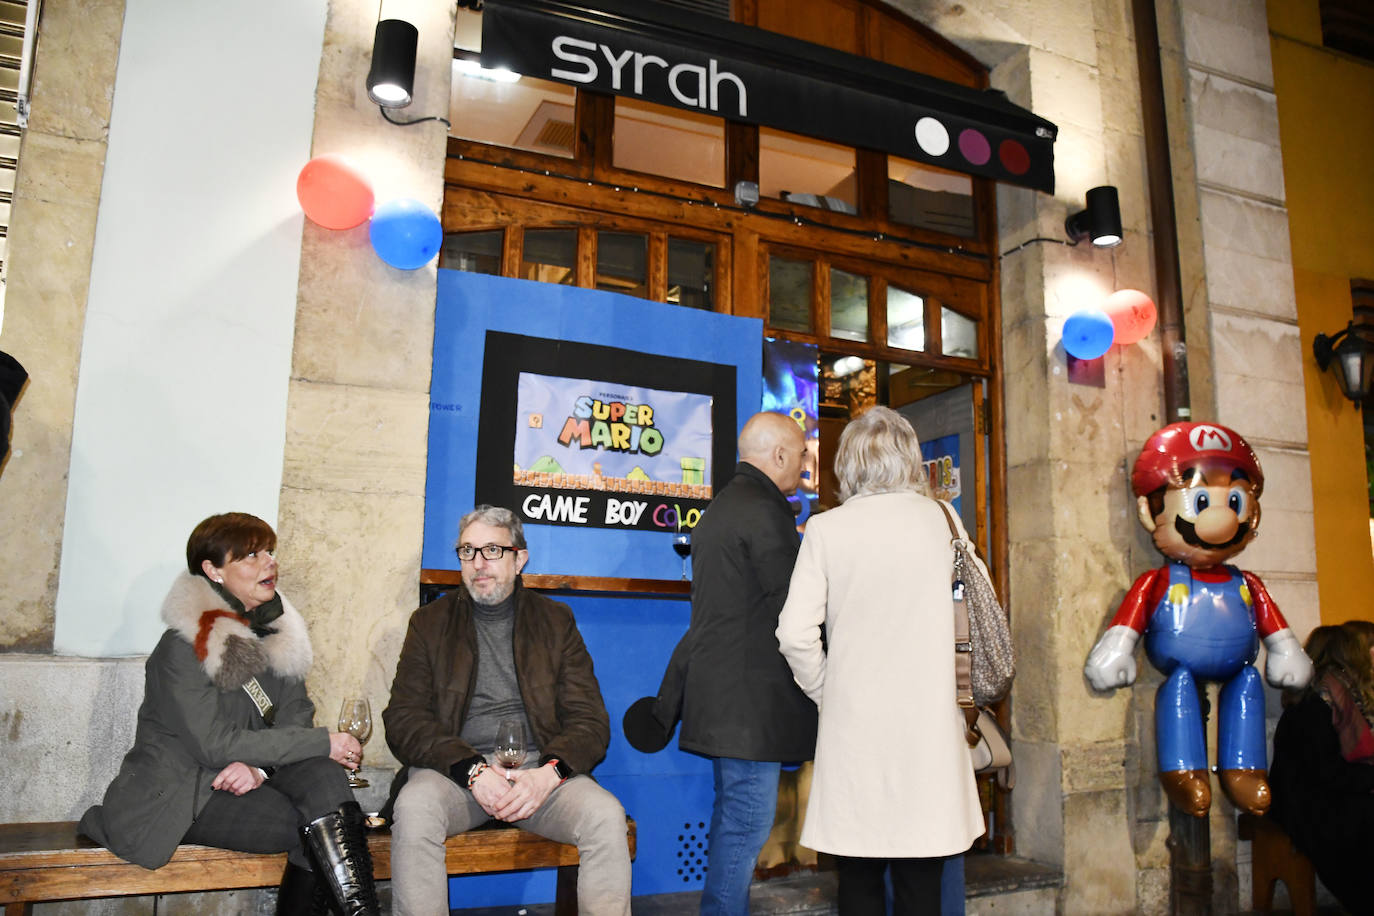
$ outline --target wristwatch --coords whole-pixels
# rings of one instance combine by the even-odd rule
[[[574,775],[574,770],[557,758],[551,758],[545,763],[552,766],[556,775],[558,776],[560,785],[568,780]]]

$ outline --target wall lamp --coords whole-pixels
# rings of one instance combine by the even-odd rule
[[[1121,216],[1117,188],[1113,186],[1099,186],[1086,191],[1086,209],[1070,215],[1065,222],[1065,230],[1074,245],[1088,238],[1095,247],[1115,247],[1123,241]]]
[[[383,108],[403,108],[412,103],[418,40],[418,29],[410,23],[399,19],[386,19],[378,22],[375,30],[371,66],[367,79],[368,98]]]
[[[1320,333],[1314,338],[1313,351],[1319,368],[1324,371],[1333,363],[1337,368],[1335,374],[1342,393],[1359,407],[1369,398],[1374,377],[1374,325],[1370,321],[1374,316],[1374,307],[1355,306],[1355,318],[1342,330],[1331,337]]]

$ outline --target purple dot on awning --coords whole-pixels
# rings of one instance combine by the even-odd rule
[[[960,132],[958,142],[960,151],[966,160],[972,164],[981,166],[989,161],[991,154],[991,147],[986,137],[980,132],[971,128],[967,128]]]
[[[1018,176],[1026,173],[1030,166],[1030,156],[1022,143],[1013,139],[1005,139],[999,144],[998,151],[1000,162],[1007,171]]]

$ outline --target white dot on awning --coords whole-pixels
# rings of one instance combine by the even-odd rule
[[[921,117],[915,127],[915,135],[917,143],[926,154],[933,156],[942,156],[948,151],[950,144],[949,132],[942,123],[931,117]]]

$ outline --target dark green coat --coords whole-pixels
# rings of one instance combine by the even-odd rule
[[[265,768],[329,754],[329,731],[313,727],[314,707],[306,693],[303,678],[311,663],[311,650],[303,618],[283,599],[283,615],[271,624],[278,632],[258,638],[203,578],[184,573],[176,579],[161,612],[169,626],[145,665],[145,696],[138,714],[134,743],[100,805],[91,807],[82,818],[79,830],[128,861],[153,869],[165,864],[212,794],[211,783],[223,768],[234,761]],[[253,675],[275,704],[274,725],[269,728],[242,686]]]

